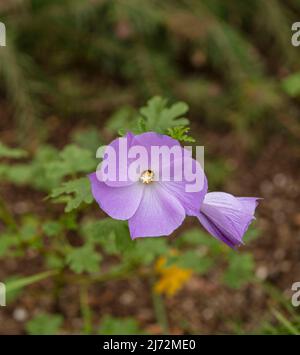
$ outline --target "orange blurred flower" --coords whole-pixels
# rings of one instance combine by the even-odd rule
[[[157,281],[154,286],[154,291],[160,294],[164,294],[169,297],[170,297],[177,293],[190,278],[192,274],[192,270],[188,269],[182,268],[176,265],[166,266],[166,258],[161,257],[156,261],[155,269],[159,277]]]

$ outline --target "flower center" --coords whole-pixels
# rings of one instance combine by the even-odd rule
[[[149,170],[145,170],[141,175],[140,178],[141,182],[145,184],[149,184],[154,181],[154,173],[153,171],[148,169]]]

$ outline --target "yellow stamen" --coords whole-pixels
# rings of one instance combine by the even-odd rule
[[[148,169],[149,170],[144,171],[141,175],[140,178],[141,182],[145,184],[149,184],[154,181],[154,173],[153,171]]]

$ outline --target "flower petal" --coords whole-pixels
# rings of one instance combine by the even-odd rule
[[[230,194],[222,192],[212,192],[207,194],[206,193],[198,218],[200,222],[207,231],[215,237],[233,248],[243,243],[242,239],[249,225],[255,217],[254,216],[255,209],[258,203],[258,198],[237,198]]]
[[[252,214],[254,214],[255,210],[259,203],[259,199],[260,200],[263,198],[251,197],[236,197],[242,204],[244,208],[247,213]]]
[[[207,192],[207,180],[203,170],[200,164],[195,160],[189,157],[185,157],[182,161],[178,160],[173,161],[169,166],[163,166],[162,178],[166,169],[170,169],[171,177],[170,181],[161,181],[160,184],[171,194],[177,198],[184,208],[187,215],[194,216],[198,216],[200,208],[203,202],[205,196]],[[197,167],[197,172],[196,176],[187,176],[186,172],[189,172],[186,170],[188,165],[192,166],[194,171]],[[195,191],[189,191],[188,186],[197,183],[197,187],[195,184]],[[180,171],[182,174],[181,181],[177,181],[176,176],[180,177]]]
[[[164,135],[154,132],[146,132],[135,136],[132,144],[135,145],[141,145],[145,147],[150,153],[152,145],[153,146],[166,146],[170,148],[174,146],[180,146],[180,143],[176,140],[170,137],[171,136]]]
[[[139,237],[163,236],[171,234],[175,229],[181,225],[185,217],[185,213],[184,209],[179,201],[165,190],[157,183],[153,183],[145,187],[143,198],[136,212],[129,220],[129,228],[132,239]]]
[[[109,186],[114,187],[119,187],[133,185],[136,181],[129,179],[128,172],[128,167],[131,161],[128,157],[128,151],[132,145],[135,137],[130,131],[123,137],[117,138],[110,143],[106,148],[104,155],[104,161],[102,162],[100,170],[97,171],[97,175],[99,179]],[[109,175],[104,173],[104,166],[109,166],[113,173]],[[110,148],[114,150],[115,154],[114,156],[109,155]],[[107,179],[103,180],[102,177],[108,175]]]
[[[237,197],[238,200],[242,203],[243,207],[248,214],[253,216],[253,220],[255,220],[254,214],[255,212],[255,210],[258,205],[260,200],[262,200],[262,198],[250,197]],[[248,224],[245,224],[244,234],[246,232],[252,220],[250,220]]]
[[[92,193],[95,199],[99,205],[107,214],[113,218],[122,220],[126,220],[133,216],[137,210],[139,206],[142,199],[144,189],[144,185],[140,183],[136,183],[129,186],[117,187],[111,187],[102,182],[97,179],[96,173],[94,173],[89,175],[91,186]]]

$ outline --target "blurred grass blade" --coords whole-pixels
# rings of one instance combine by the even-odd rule
[[[12,291],[15,291],[22,288],[43,280],[58,273],[58,270],[52,270],[44,272],[33,275],[8,282],[6,286],[6,292],[8,293]]]
[[[297,330],[294,326],[283,314],[278,311],[274,309],[271,310],[272,313],[278,321],[279,322],[292,334],[295,335],[300,335],[300,331]]]

